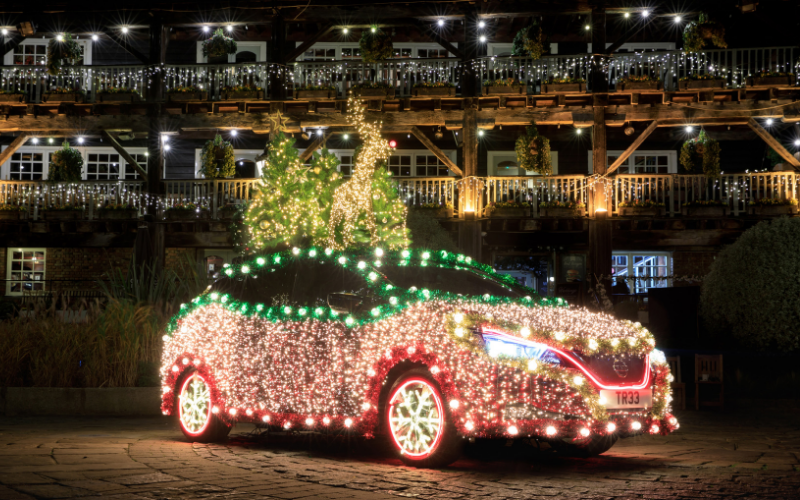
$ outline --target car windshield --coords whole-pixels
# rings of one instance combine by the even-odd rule
[[[472,296],[488,294],[496,296],[516,298],[527,294],[523,291],[495,280],[488,275],[473,270],[433,267],[401,266],[388,264],[382,266],[377,270],[385,275],[393,284],[407,289],[413,287],[420,289],[438,290],[455,294],[467,296]]]

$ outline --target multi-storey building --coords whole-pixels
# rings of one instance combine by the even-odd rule
[[[372,117],[383,119],[385,135],[398,143],[389,165],[411,207],[430,202],[453,205],[455,215],[442,220],[465,251],[486,262],[517,269],[513,274],[546,290],[548,285],[608,275],[641,276],[630,288],[633,293],[678,283],[662,277],[704,274],[719,249],[763,217],[751,205],[761,199],[797,200],[800,145],[797,30],[798,6],[791,2],[702,1],[693,3],[581,0],[516,2],[350,2],[237,2],[223,8],[212,2],[127,2],[66,8],[46,0],[34,11],[2,13],[4,47],[0,169],[0,203],[25,206],[21,219],[0,221],[0,271],[6,296],[20,296],[26,291],[83,290],[113,263],[125,262],[138,240],[168,264],[186,253],[211,274],[234,257],[231,240],[217,210],[224,205],[247,202],[262,167],[261,161],[279,112],[298,149],[308,153],[324,145],[339,157],[343,174],[348,175],[358,141],[343,119],[347,97],[365,83],[383,83],[382,89],[367,97]],[[680,156],[682,144],[703,130],[721,144],[721,176],[712,179],[682,170]],[[200,150],[218,132],[234,143],[238,174],[234,179],[204,180],[198,175]],[[534,120],[551,147],[552,176],[535,175],[519,167],[514,142]],[[709,47],[687,54],[681,35],[687,23],[695,21],[703,10],[726,31],[727,48]],[[84,180],[70,185],[47,183],[50,157],[67,139],[84,157]],[[48,44],[69,35],[79,44],[83,58],[55,75],[48,74]],[[375,63],[364,63],[359,41],[364,30],[379,30],[391,36],[394,57]],[[536,22],[550,46],[540,59],[513,55],[514,36]],[[164,219],[163,209],[183,200],[210,206],[208,217],[178,222]],[[235,52],[210,60],[203,55],[202,44],[219,27],[238,44]],[[100,208],[109,202],[129,202],[139,210],[127,220],[108,220]],[[48,207],[73,202],[83,209],[74,220],[58,220]],[[690,214],[683,205],[691,201],[715,202],[719,213]],[[491,209],[493,203],[512,201],[531,203],[517,213]],[[539,204],[555,201],[580,203],[574,211],[556,212]],[[414,86],[421,82],[446,82],[445,93],[436,95]],[[651,83],[631,89],[625,78],[647,75]],[[246,84],[260,90],[245,96],[225,89]],[[629,210],[631,201],[658,205],[650,212]],[[496,89],[483,83],[509,78],[514,86]],[[570,86],[552,85],[562,77],[584,81]],[[326,92],[297,93],[310,85],[330,88]],[[762,72],[791,73],[782,77],[758,78]],[[710,75],[713,80],[684,80],[693,75]]]

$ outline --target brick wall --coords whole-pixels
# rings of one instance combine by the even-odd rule
[[[677,276],[694,275],[703,276],[709,273],[712,264],[718,253],[718,249],[710,249],[706,250],[687,250],[675,251],[673,254],[673,274]],[[690,283],[682,282],[675,282],[673,286],[686,286]]]
[[[47,281],[47,287],[49,291],[92,289],[98,289],[96,281],[102,278],[103,274],[107,273],[117,267],[127,270],[133,249],[127,248],[47,248],[46,253],[46,266],[45,277]]]

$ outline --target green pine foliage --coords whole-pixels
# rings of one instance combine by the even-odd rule
[[[224,56],[228,54],[235,54],[237,51],[237,43],[231,38],[225,35],[223,29],[221,27],[215,31],[211,37],[202,43],[202,47],[203,55],[209,59]]]
[[[541,27],[537,21],[520,30],[514,37],[512,47],[512,55],[518,57],[528,57],[534,60],[540,59],[550,48],[549,42],[544,35]]]
[[[410,247],[414,248],[436,250],[445,250],[451,252],[458,252],[458,247],[450,235],[442,226],[437,219],[425,210],[410,210],[407,219],[407,224],[412,242]]]
[[[727,43],[725,40],[725,28],[720,23],[712,21],[707,14],[700,12],[696,21],[692,21],[687,24],[683,33],[684,53],[695,53],[699,52],[706,47],[708,42],[719,48],[727,48]]]
[[[234,149],[231,143],[223,139],[221,135],[217,134],[213,140],[207,141],[202,151],[201,158],[201,167],[200,171],[206,179],[223,178],[229,178],[235,176],[235,160]]]
[[[516,142],[515,149],[517,156],[518,166],[528,171],[536,172],[541,175],[552,175],[552,165],[549,139],[540,135],[534,121],[530,125],[526,130],[526,134],[519,137]]]
[[[73,66],[82,61],[83,55],[82,49],[78,43],[72,39],[71,34],[64,34],[62,42],[55,38],[51,39],[48,43],[47,50],[47,71],[49,75],[56,76],[60,74],[63,67]]]
[[[719,178],[721,170],[720,159],[721,149],[718,142],[706,134],[705,130],[701,130],[697,137],[688,140],[682,145],[679,161],[686,172],[690,173],[694,172],[697,166],[701,166],[704,174],[711,179]]]
[[[70,147],[69,142],[65,141],[62,145],[62,149],[57,151],[52,155],[49,167],[48,180],[55,182],[76,182],[82,180],[82,170],[84,162],[81,154],[77,149]]]
[[[399,196],[396,184],[392,178],[392,173],[382,165],[375,169],[372,180],[372,196],[373,214],[362,214],[359,223],[359,228],[354,233],[357,242],[366,245],[370,245],[370,235],[362,221],[367,217],[374,216],[376,222],[378,236],[382,244],[391,249],[408,247],[410,243],[409,231],[406,226],[407,208]]]
[[[363,62],[368,63],[373,63],[392,58],[393,54],[393,45],[390,34],[378,28],[376,28],[375,34],[369,29],[363,30],[359,44]]]

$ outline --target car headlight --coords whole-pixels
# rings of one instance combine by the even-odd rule
[[[556,354],[543,344],[518,338],[501,332],[483,330],[481,333],[487,353],[493,358],[497,358],[502,356],[514,359],[534,359],[551,364],[557,365],[561,362]]]

